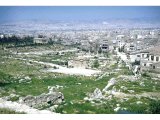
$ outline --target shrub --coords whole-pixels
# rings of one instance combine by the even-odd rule
[[[99,63],[98,60],[95,60],[93,64],[93,68],[98,68],[99,67]]]
[[[150,106],[150,110],[152,114],[160,114],[160,100],[152,100],[149,106]]]
[[[18,112],[8,109],[4,108],[0,108],[0,114],[26,114],[23,112]]]

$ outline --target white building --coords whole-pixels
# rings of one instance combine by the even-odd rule
[[[34,38],[33,42],[34,40],[34,43],[42,44],[44,44],[48,43],[49,40],[46,38]]]
[[[146,50],[141,51],[130,54],[130,61],[133,62],[137,60],[141,61],[140,62],[142,72],[144,70],[152,70],[160,72],[159,69],[160,71],[160,63],[159,65],[160,61],[160,46],[156,46],[151,48],[150,48]]]
[[[4,35],[0,35],[0,38],[4,38]]]

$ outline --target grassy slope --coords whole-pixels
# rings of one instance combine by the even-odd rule
[[[91,93],[93,92],[95,88],[100,88],[101,90],[106,86],[109,79],[113,77],[117,77],[119,75],[131,75],[132,73],[128,70],[127,69],[122,67],[122,70],[115,74],[110,75],[109,77],[105,77],[101,80],[95,81],[95,78],[81,77],[62,75],[60,77],[54,78],[55,73],[43,73],[38,71],[44,67],[39,65],[29,66],[29,67],[21,61],[10,59],[2,58],[1,56],[0,61],[4,61],[6,63],[0,63],[0,79],[3,80],[9,81],[9,83],[5,83],[5,82],[0,84],[1,92],[1,97],[4,96],[8,95],[12,93],[15,93],[21,96],[31,95],[35,95],[35,96],[45,92],[46,94],[48,91],[48,86],[51,86],[60,85],[65,87],[63,89],[59,89],[64,95],[65,99],[65,103],[64,103],[58,107],[57,112],[64,113],[114,113],[113,109],[117,106],[115,105],[120,103],[121,107],[126,107],[129,111],[139,113],[150,113],[145,110],[148,109],[150,100],[146,98],[139,99],[135,98],[129,99],[128,101],[122,102],[118,99],[114,98],[111,100],[106,100],[105,103],[97,105],[91,104],[90,102],[86,102],[83,100],[87,93]],[[145,86],[141,86],[139,85],[139,81],[133,82],[126,81],[120,82],[119,82],[114,86],[119,89],[121,85],[122,86],[126,86],[129,89],[131,89],[135,91],[135,93],[152,92],[156,92],[160,91],[160,82],[158,82],[158,80],[156,85],[155,82],[152,82],[151,78],[147,77],[141,80],[147,85]],[[19,75],[29,76],[32,78],[31,83],[19,83],[18,81],[19,79],[14,78],[11,76],[16,76]],[[137,105],[136,103],[138,100],[143,102],[145,104]],[[112,70],[117,68],[117,63],[110,68]],[[38,77],[39,76],[43,79],[39,79]],[[123,92],[128,93],[127,91],[123,91]],[[6,55],[6,53],[3,53],[3,55]],[[81,82],[81,85],[77,84]],[[155,86],[155,88],[152,87]]]

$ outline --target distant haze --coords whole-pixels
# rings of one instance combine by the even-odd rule
[[[37,20],[41,21],[50,20],[69,21],[88,20],[86,21],[97,20],[117,19],[145,19],[160,20],[160,7],[158,6],[111,6],[56,6],[52,6],[48,7],[44,6],[1,6],[0,9],[0,18],[1,16],[0,22],[4,22],[5,21],[10,22],[14,21],[31,20]]]

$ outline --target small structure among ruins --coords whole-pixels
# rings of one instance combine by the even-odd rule
[[[78,68],[89,68],[89,59],[84,57],[80,57],[82,56],[78,57],[77,57],[68,61],[68,67],[75,68],[73,67]]]

